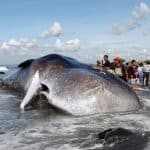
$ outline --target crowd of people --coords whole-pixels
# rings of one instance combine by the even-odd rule
[[[101,70],[110,72],[116,76],[117,76],[123,80],[134,86],[144,86],[148,87],[149,86],[150,74],[150,61],[140,62],[138,62],[135,60],[134,59],[129,62],[126,62],[125,64],[125,60],[119,57],[115,57],[113,60],[113,62],[110,62],[108,55],[104,55],[103,59],[101,61],[97,60],[97,68],[99,68]]]

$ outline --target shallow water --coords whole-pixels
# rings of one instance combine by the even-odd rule
[[[150,89],[140,89],[136,91],[140,98],[142,105],[142,109],[137,112],[127,113],[117,114],[119,113],[113,114],[97,115],[77,117],[72,116],[60,111],[55,110],[48,105],[45,101],[41,101],[31,107],[29,107],[27,111],[23,112],[20,111],[19,107],[21,100],[17,95],[14,95],[7,91],[0,90],[0,150],[27,150],[31,149],[42,150],[52,150],[58,149],[63,150],[94,149],[103,149],[110,150],[114,149],[133,150],[133,149],[140,150],[150,150]],[[130,139],[118,144],[114,144],[106,145],[102,144],[96,137],[98,133],[109,128],[113,128],[114,127],[120,127],[132,130],[134,132],[138,133]]]

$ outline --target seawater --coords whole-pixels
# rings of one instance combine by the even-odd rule
[[[127,113],[122,113],[106,114],[102,115],[98,114],[89,116],[72,116],[60,111],[52,109],[48,103],[44,101],[39,102],[34,106],[29,107],[25,112],[21,112],[19,108],[20,103],[22,99],[8,91],[0,90],[0,150],[29,150],[33,149],[40,150],[81,150],[79,149],[93,150],[97,149],[98,150],[104,149],[109,150],[115,149],[130,150],[150,150],[150,90],[142,88],[136,90],[141,102],[142,106],[141,110],[137,112]],[[118,127],[125,128],[137,133],[139,135],[128,141],[121,144],[104,145],[96,139],[96,135],[102,131],[111,128],[116,128]],[[5,75],[1,75],[0,78],[4,77],[8,74],[14,71],[17,68],[14,66],[9,66],[9,72]]]

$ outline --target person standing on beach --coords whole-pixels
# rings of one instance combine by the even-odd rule
[[[104,55],[103,58],[102,62],[102,66],[103,70],[107,71],[111,66],[111,64],[108,58],[108,55]],[[104,63],[103,61],[104,59]]]
[[[139,80],[138,67],[136,60],[133,59],[131,62],[131,66],[130,64],[128,71],[128,76],[130,80],[132,86],[133,85],[139,85]]]
[[[144,86],[143,78],[144,66],[142,62],[140,63],[139,63],[137,71],[138,71],[138,74],[140,82],[141,85]]]
[[[122,62],[122,59],[120,57],[116,57],[115,59],[114,57],[114,62],[112,64],[111,69],[113,70],[113,74],[116,76],[117,76],[121,79],[127,82],[128,78],[128,76],[127,71],[125,66]]]
[[[97,67],[99,67],[104,71],[108,71],[111,66],[111,64],[108,58],[108,55],[104,55],[102,61],[101,59],[101,63],[98,59],[97,62]]]
[[[136,60],[132,60],[131,63],[131,64],[128,70],[129,77],[130,79],[133,78],[137,78],[138,76],[138,68]]]
[[[144,72],[143,79],[144,85],[148,87],[149,83],[150,71],[150,62],[146,62],[148,63],[144,64]]]

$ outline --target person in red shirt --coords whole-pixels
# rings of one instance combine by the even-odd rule
[[[131,66],[129,66],[128,73],[129,78],[132,79],[138,78],[138,66],[136,60],[132,60],[131,62]]]

